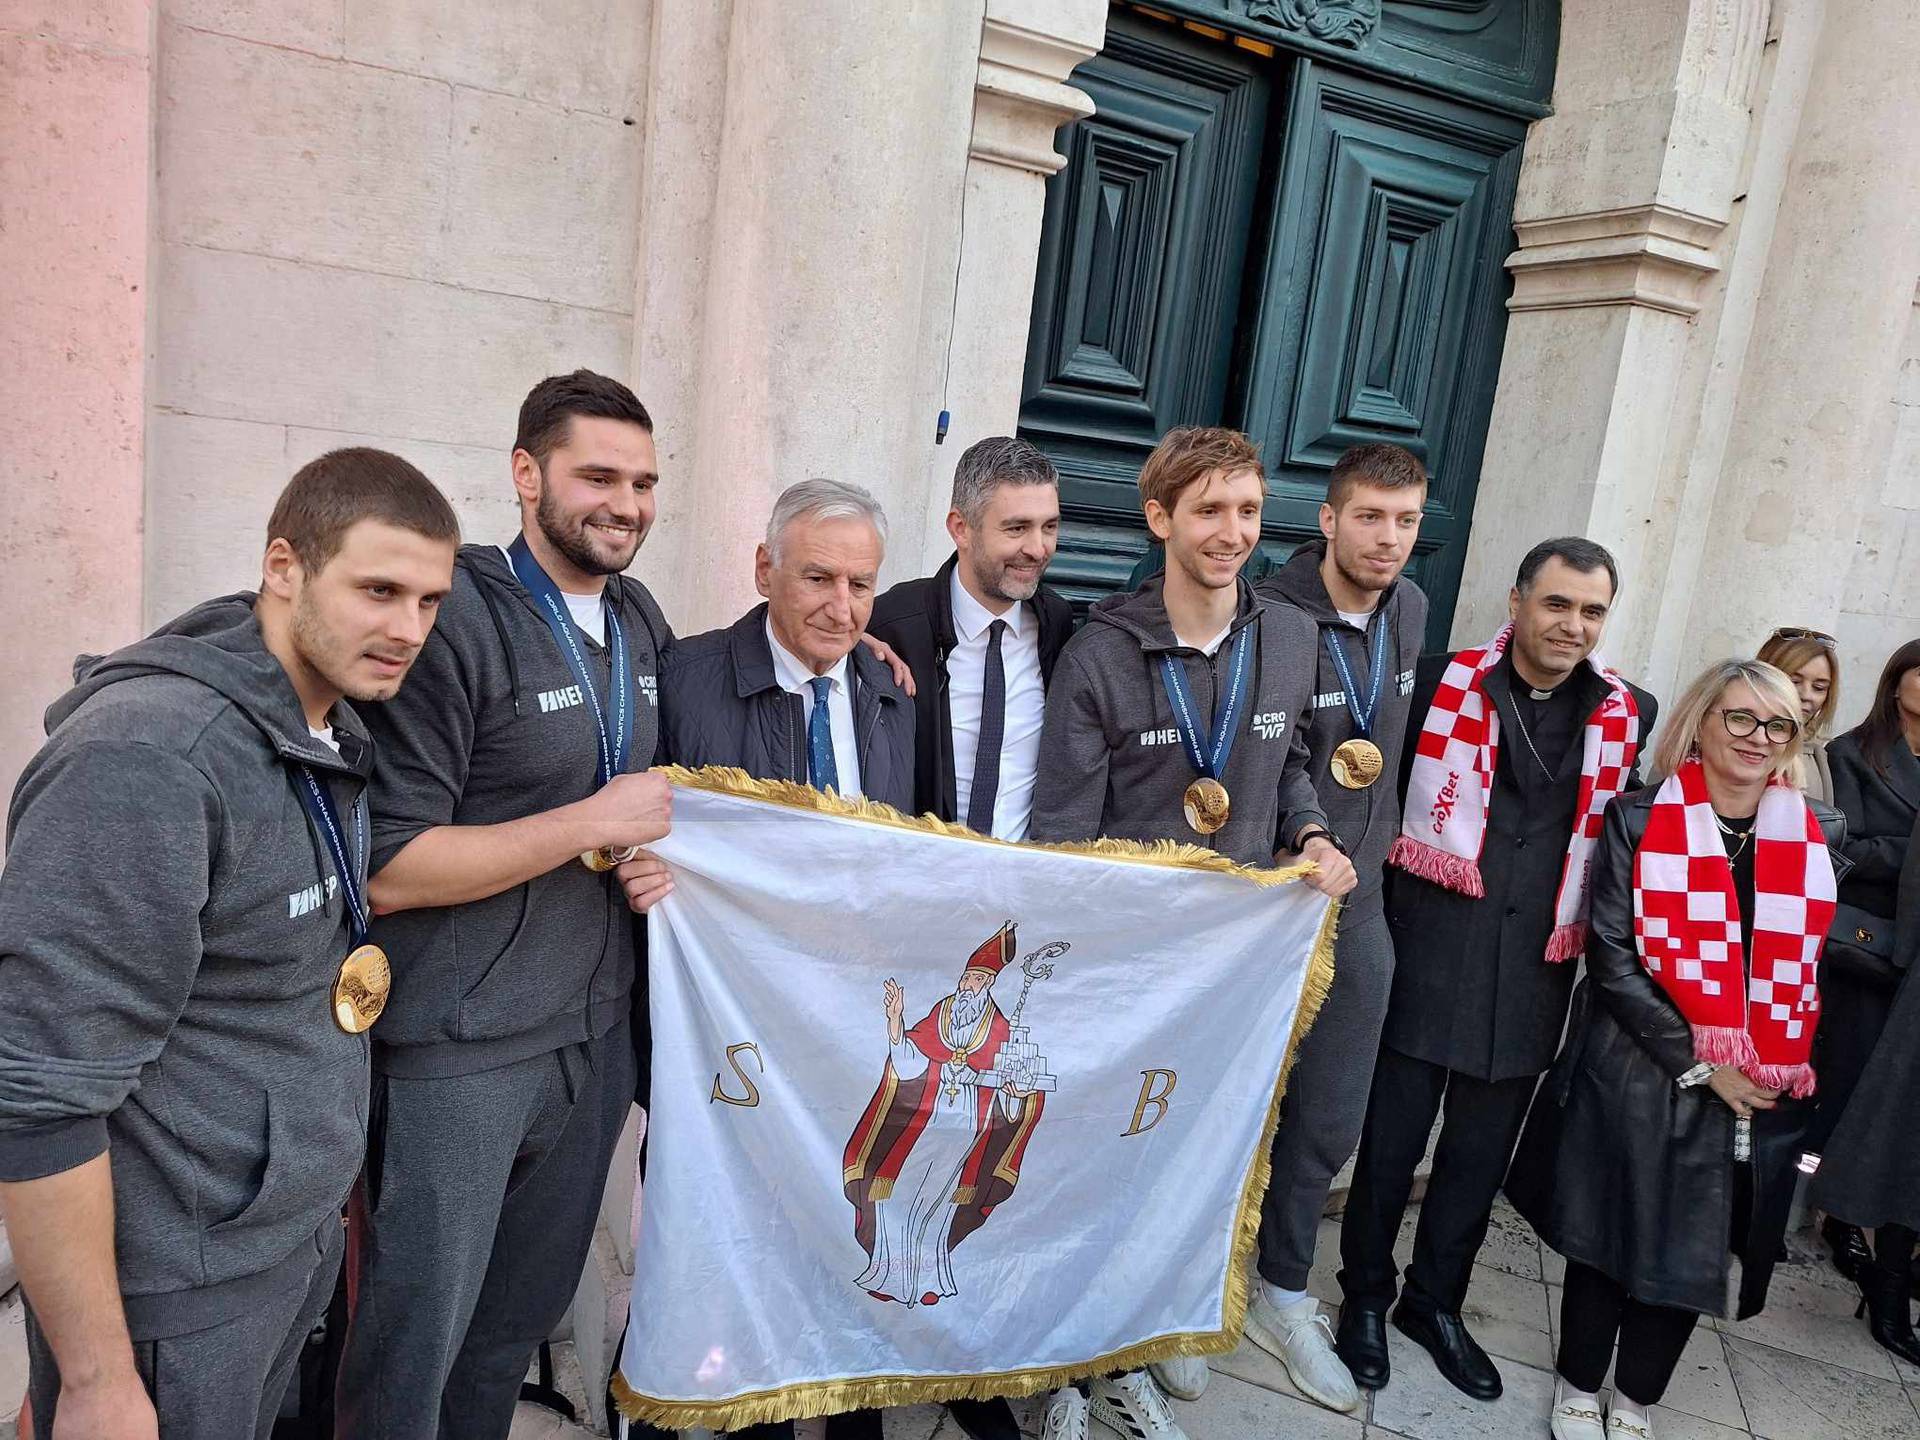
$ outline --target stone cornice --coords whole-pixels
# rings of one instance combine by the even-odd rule
[[[1067,161],[1053,147],[1053,136],[1062,124],[1093,114],[1095,106],[1085,93],[1063,82],[1076,66],[1093,52],[1081,46],[988,16],[983,25],[970,154],[979,159],[1045,175],[1058,171]]]
[[[1504,262],[1515,283],[1507,308],[1514,312],[1631,304],[1690,317],[1700,311],[1705,283],[1721,266],[1712,248],[1726,222],[1654,204],[1570,216],[1514,222],[1520,248]]]

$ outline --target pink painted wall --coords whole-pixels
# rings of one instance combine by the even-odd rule
[[[73,655],[123,644],[141,630],[144,380],[149,244],[152,5],[130,0],[0,0],[0,343],[0,614],[0,784],[6,794],[41,740],[43,708],[66,686]]]

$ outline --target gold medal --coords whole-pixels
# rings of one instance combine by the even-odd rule
[[[1382,752],[1368,739],[1355,737],[1347,740],[1337,747],[1330,761],[1330,772],[1337,783],[1347,789],[1367,789],[1379,779],[1384,767]]]
[[[352,1034],[360,1034],[370,1029],[383,1011],[388,999],[391,983],[391,972],[386,954],[379,946],[369,943],[354,948],[343,961],[332,989],[332,1007],[335,1020],[342,1030]]]
[[[640,846],[631,846],[618,849],[611,847],[603,847],[583,853],[580,858],[583,865],[592,872],[599,873],[609,872],[619,865],[633,859],[639,854]]]
[[[1183,799],[1183,809],[1186,822],[1195,832],[1204,835],[1212,835],[1224,827],[1230,816],[1230,792],[1216,779],[1204,777],[1192,782],[1186,789]]]

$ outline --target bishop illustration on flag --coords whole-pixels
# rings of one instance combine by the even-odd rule
[[[1009,921],[973,951],[952,993],[939,1000],[913,1028],[904,1030],[905,995],[897,981],[888,978],[884,993],[889,1052],[881,1082],[846,1147],[846,1195],[857,1212],[856,1235],[871,1261],[856,1282],[876,1299],[930,1305],[957,1293],[950,1254],[1014,1193],[1023,1156],[1046,1103],[1041,1080],[1051,1089],[1054,1077],[1036,1075],[1024,1027],[1002,1014],[994,1000],[993,985],[1014,957],[1015,925]]]
[[[676,882],[648,919],[653,1093],[631,1320],[613,1391],[628,1414],[674,1428],[726,1429],[863,1407],[1032,1391],[1166,1357],[1226,1350],[1238,1339],[1271,1137],[1289,1053],[1330,983],[1334,907],[1294,870],[1246,870],[1211,852],[1174,844],[1011,845],[871,804],[724,771],[675,771],[675,828],[658,847]]]

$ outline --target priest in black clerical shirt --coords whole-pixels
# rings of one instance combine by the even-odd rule
[[[1343,1304],[1338,1349],[1358,1384],[1378,1390],[1390,1379],[1383,1321],[1398,1295],[1394,1323],[1426,1348],[1445,1377],[1470,1396],[1491,1401],[1501,1390],[1500,1374],[1458,1318],[1490,1214],[1539,1076],[1554,1061],[1579,963],[1546,959],[1581,789],[1585,729],[1611,688],[1588,658],[1600,639],[1618,587],[1610,554],[1591,541],[1567,537],[1537,545],[1523,563],[1509,602],[1514,627],[1504,655],[1484,676],[1483,687],[1499,718],[1497,755],[1478,865],[1485,893],[1475,898],[1390,866],[1385,907],[1398,958],[1384,1034],[1342,1231]],[[1414,1177],[1444,1098],[1445,1120],[1422,1208],[1412,1261],[1400,1286],[1393,1250]],[[1452,656],[1425,656],[1418,667],[1408,734],[1419,735]],[[1656,701],[1629,685],[1642,744],[1654,725]],[[1407,744],[1402,768],[1411,765],[1416,746]]]

